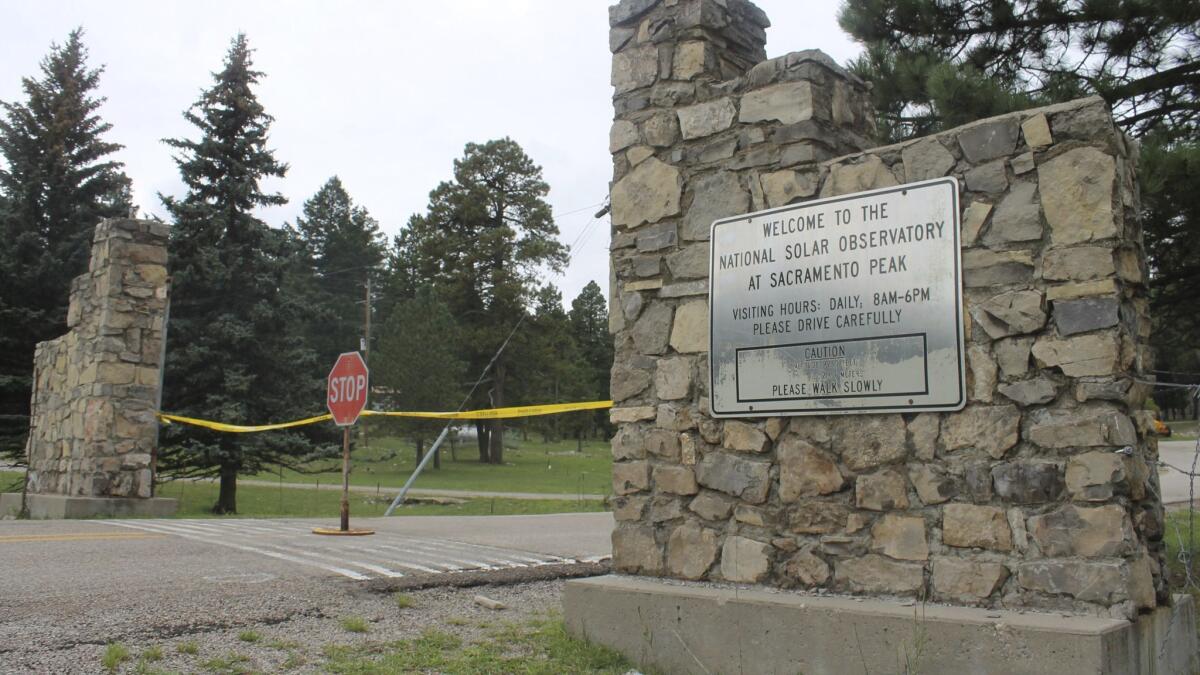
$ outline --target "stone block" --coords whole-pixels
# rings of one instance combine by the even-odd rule
[[[655,158],[649,158],[635,167],[614,185],[611,192],[612,213],[611,220],[615,227],[634,227],[646,223],[653,223],[680,213],[681,183],[678,169]]]
[[[1066,375],[1073,377],[1108,375],[1115,373],[1118,369],[1120,353],[1119,345],[1115,335],[1109,333],[1081,335],[1067,338],[1057,338],[1046,336],[1038,337],[1032,348],[1032,353],[1041,368],[1059,368]]]
[[[879,415],[840,417],[833,420],[831,429],[833,451],[839,455],[848,468],[854,471],[866,471],[885,464],[900,462],[905,459],[908,453],[905,424],[901,415],[885,414]]]
[[[1057,386],[1052,379],[1043,374],[1031,379],[1000,385],[999,390],[1002,395],[1023,406],[1029,406],[1047,403],[1055,399],[1057,395]]]
[[[877,511],[887,511],[908,509],[909,505],[907,490],[907,482],[903,474],[898,471],[890,469],[886,469],[873,474],[858,476],[855,483],[855,504],[859,508]]]
[[[699,177],[693,180],[689,191],[694,195],[691,204],[685,215],[681,233],[682,238],[687,241],[709,240],[711,224],[718,219],[745,213],[750,210],[750,194],[740,183],[735,173],[728,171],[717,171]]]
[[[1033,504],[1057,501],[1063,491],[1064,484],[1061,466],[1052,462],[1023,460],[1003,463],[992,468],[992,478],[996,496],[1005,501],[1022,504]]]
[[[626,49],[613,55],[611,75],[611,83],[614,87],[618,95],[654,84],[658,73],[657,45],[650,44],[643,46]]]
[[[698,104],[678,109],[678,114],[680,131],[684,140],[691,140],[711,135],[727,129],[731,126],[737,111],[731,98],[727,97]]]
[[[654,376],[655,392],[660,399],[667,400],[675,400],[687,397],[691,389],[693,360],[686,357],[664,358],[658,361]],[[614,400],[617,395],[613,392]]]
[[[734,503],[733,499],[717,492],[702,490],[689,504],[688,508],[706,520],[722,521],[728,518],[732,511]]]
[[[807,587],[823,586],[829,579],[831,572],[829,565],[824,559],[809,550],[800,550],[789,557],[785,564],[784,573],[790,578]]]
[[[1124,507],[1115,504],[1096,507],[1081,507],[1069,504],[1049,513],[1029,518],[1029,533],[1046,557],[1078,556],[1091,557],[1109,557],[1125,555],[1133,550],[1135,540],[1131,521]]]
[[[1048,280],[1065,281],[1082,281],[1112,277],[1116,271],[1112,249],[1104,246],[1081,246],[1064,249],[1051,249],[1043,255],[1042,277]]]
[[[724,424],[722,444],[727,449],[742,452],[758,453],[766,451],[768,444],[768,439],[765,433],[753,425],[731,419]]]
[[[1046,116],[1041,112],[1030,117],[1023,122],[1021,126],[1024,137],[1027,145],[1032,148],[1043,148],[1052,144],[1052,136]]]
[[[907,145],[902,149],[901,154],[907,182],[913,182],[945,176],[954,166],[956,161],[953,155],[935,138],[926,138]]]
[[[1053,306],[1053,313],[1055,325],[1060,336],[1064,337],[1076,334],[1117,326],[1119,322],[1119,300],[1115,297],[1109,296],[1056,301]]]
[[[1031,182],[1017,182],[999,202],[992,217],[991,224],[983,238],[984,243],[990,246],[997,246],[1020,242],[1036,241],[1042,237],[1043,230],[1040,205],[1036,196],[1037,185]],[[998,182],[993,180],[993,187],[998,187]],[[1003,176],[1002,165],[999,173]]]
[[[974,192],[991,193],[1002,193],[1008,188],[1008,182],[1006,170],[1006,162],[1002,159],[978,166],[967,171],[964,176],[967,189]],[[1014,188],[1014,192],[1019,189],[1020,183],[1017,188]]]
[[[1103,502],[1112,498],[1117,492],[1118,488],[1128,488],[1128,478],[1126,470],[1126,460],[1122,456],[1112,452],[1100,451],[1092,451],[1073,456],[1068,461],[1066,471],[1066,486],[1073,499],[1080,501],[1096,501]]]
[[[676,310],[670,336],[670,346],[679,353],[693,353],[706,352],[709,347],[708,341],[709,333],[707,299],[698,299],[688,301],[679,306]]]
[[[882,554],[894,559],[917,561],[927,560],[929,556],[929,548],[927,543],[924,518],[918,517],[909,517],[892,514],[886,514],[875,522],[871,530],[871,551]]]
[[[756,583],[765,579],[771,569],[771,545],[741,536],[727,536],[722,547],[720,568],[722,576],[726,581],[749,583]]]
[[[635,322],[630,332],[631,337],[638,352],[642,354],[658,355],[665,352],[669,341],[671,327],[674,316],[674,311],[670,305],[662,302],[652,302],[642,313],[641,317]]]
[[[932,585],[934,598],[941,601],[969,604],[977,604],[987,599],[1001,587],[1009,575],[1008,570],[1004,565],[993,562],[980,562],[956,557],[942,556],[934,558],[932,566]]]
[[[942,425],[942,442],[948,451],[972,447],[984,452],[997,459],[1002,458],[1008,450],[1018,443],[1021,413],[1017,406],[1007,405],[986,406],[972,405],[957,413],[946,416]]]
[[[846,560],[838,560],[835,564],[835,583],[854,592],[866,592],[905,595],[922,593],[924,586],[923,565],[913,563],[897,562],[882,556],[873,554]]]
[[[718,537],[715,531],[690,522],[673,530],[667,546],[667,571],[673,576],[686,579],[703,579],[715,560],[719,550]]]
[[[909,480],[913,485],[921,502],[927,505],[934,505],[946,502],[956,496],[959,492],[956,480],[934,465],[921,464],[910,466],[908,470]]]
[[[958,133],[958,141],[965,157],[972,164],[980,164],[995,159],[1012,155],[1015,151],[1018,137],[1018,126],[1016,120],[1010,117],[973,124]]]
[[[785,502],[795,502],[807,497],[830,494],[841,490],[846,482],[837,465],[835,458],[827,452],[816,447],[794,434],[787,434],[779,443],[777,450],[780,472],[780,499]]]
[[[658,465],[653,468],[653,475],[654,483],[658,490],[672,494],[685,495],[692,495],[697,493],[699,489],[696,480],[694,470],[690,467],[678,465]]]
[[[1074,149],[1038,165],[1038,178],[1042,204],[1050,230],[1051,240],[1056,247],[1110,238],[1119,235],[1118,222],[1113,211],[1116,163],[1113,157],[1093,147],[1083,147]]]
[[[632,122],[624,120],[616,120],[610,129],[609,142],[609,152],[615,154],[640,142],[637,126]]]
[[[849,508],[841,503],[810,501],[802,501],[788,512],[788,524],[791,531],[800,534],[825,534],[845,530],[850,512]]]
[[[1101,405],[1060,410],[1042,409],[1031,411],[1028,417],[1029,421],[1025,436],[1030,441],[1044,448],[1060,448],[1133,445],[1137,443],[1137,433],[1130,418],[1117,410]]]
[[[613,565],[616,570],[629,573],[661,574],[664,568],[663,551],[656,541],[653,527],[636,525],[631,523],[621,523],[613,530],[612,537]]]
[[[700,485],[740,498],[749,503],[756,504],[763,503],[766,499],[770,484],[769,476],[770,462],[749,460],[723,452],[712,452],[705,454],[696,467],[697,479]]]
[[[1109,605],[1124,601],[1128,595],[1124,572],[1125,563],[1113,561],[1095,562],[1071,560],[1048,560],[1022,563],[1017,567],[1017,581],[1022,588],[1052,595],[1068,595],[1078,600]]]
[[[943,508],[943,541],[946,545],[961,548],[980,548],[1006,552],[1012,550],[1012,534],[1004,510],[997,507],[966,504],[946,504]]]
[[[742,98],[739,121],[743,123],[753,123],[767,121],[778,121],[788,125],[810,119],[814,116],[812,84],[805,81],[796,81],[772,85],[746,93]]]
[[[645,461],[631,461],[629,462],[617,462],[613,464],[613,492],[618,495],[625,495],[650,489],[650,464]]]

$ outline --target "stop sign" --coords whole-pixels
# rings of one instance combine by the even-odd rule
[[[327,381],[327,406],[337,426],[349,426],[355,423],[366,404],[368,387],[368,368],[358,352],[348,352],[340,355],[329,373]]]

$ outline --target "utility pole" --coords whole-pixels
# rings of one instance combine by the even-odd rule
[[[364,331],[365,337],[362,345],[364,359],[369,369],[369,358],[371,339],[371,283],[370,270],[368,270],[366,277],[364,309],[365,307],[364,326]],[[362,439],[364,447],[369,447],[366,419],[364,420],[361,429]]]

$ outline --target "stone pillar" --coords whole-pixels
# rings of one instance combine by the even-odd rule
[[[127,513],[162,514],[174,511],[175,500],[153,499],[153,458],[156,451],[163,344],[168,297],[167,252],[168,226],[160,222],[116,219],[102,221],[95,230],[88,272],[72,280],[66,334],[36,346],[30,435],[28,440],[27,507],[31,517],[81,517]],[[20,508],[9,495],[1,512]]]

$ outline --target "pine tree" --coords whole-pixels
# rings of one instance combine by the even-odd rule
[[[94,95],[104,68],[88,69],[82,29],[74,30],[63,45],[54,45],[40,64],[41,78],[23,78],[24,102],[0,103],[4,114],[0,121],[0,246],[0,271],[5,281],[0,287],[0,356],[0,453],[21,459],[28,422],[34,346],[39,342],[53,338],[64,332],[71,279],[86,271],[93,229],[102,219],[127,215],[130,209],[130,181],[121,170],[122,164],[109,157],[123,147],[103,139],[112,127],[97,115],[106,98]]]
[[[303,299],[285,291],[290,258],[299,252],[299,245],[284,231],[271,229],[254,215],[254,209],[286,203],[282,195],[264,192],[259,183],[266,177],[283,177],[288,167],[276,160],[266,141],[271,120],[252,91],[263,74],[252,68],[252,51],[241,33],[232,42],[221,71],[214,74],[214,83],[183,116],[200,130],[200,140],[169,139],[165,142],[180,152],[175,159],[188,192],[183,198],[161,197],[175,220],[170,245],[173,286],[163,407],[179,414],[243,424],[288,420],[319,407],[324,374],[304,340],[301,318],[305,309]],[[217,475],[221,485],[214,513],[236,513],[236,481],[238,474],[253,474],[272,464],[282,464],[311,446],[302,433],[224,434],[190,428],[173,428],[164,438],[160,466],[177,475]]]
[[[389,407],[407,410],[452,410],[460,404],[464,393],[465,365],[461,358],[461,332],[447,305],[438,299],[431,288],[427,287],[417,292],[415,296],[400,302],[380,329],[378,350],[373,360],[372,373],[374,385],[387,390],[386,399]],[[416,460],[420,461],[426,443],[445,426],[444,420],[401,419],[391,424],[413,439],[416,449]],[[439,457],[434,460],[440,465]]]
[[[548,270],[559,271],[566,262],[566,247],[557,241],[558,230],[545,197],[549,190],[540,170],[515,141],[506,138],[481,144],[467,143],[463,157],[454,162],[454,180],[441,183],[431,193],[427,214],[413,216],[408,223],[411,257],[408,261],[414,279],[433,284],[462,327],[471,373],[482,372],[527,308],[541,276]],[[487,398],[475,401],[478,405],[506,406],[510,356],[502,351],[491,367]],[[496,419],[487,430],[480,424],[481,460],[503,463],[503,422]]]
[[[891,109],[894,123],[905,116],[934,118],[958,112],[949,105],[937,105],[938,99],[968,101],[975,105],[990,96],[997,103],[1014,94],[1044,101],[1064,100],[1090,94],[1100,95],[1114,108],[1118,124],[1140,137],[1154,131],[1170,133],[1174,137],[1195,135],[1200,118],[1200,5],[1192,0],[1000,0],[993,2],[944,2],[937,0],[847,0],[838,16],[843,29],[871,48],[866,59],[879,63],[889,53],[896,68],[877,70],[871,79],[894,92],[906,92],[903,110]],[[982,85],[972,97],[968,90]]]
[[[614,354],[613,342],[608,331],[608,312],[602,290],[595,281],[589,281],[573,301],[569,315],[572,333],[579,350],[584,368],[584,387],[581,397],[586,400],[605,400],[610,398],[609,386]],[[607,411],[595,411],[590,413],[579,413],[582,424],[580,432],[592,433],[597,428],[609,431]]]
[[[1172,318],[1196,296],[1178,292],[1191,287],[1195,274],[1191,246],[1200,227],[1200,215],[1185,206],[1196,182],[1193,164],[1196,143],[1200,140],[1200,4],[1192,0],[1000,0],[993,2],[942,2],[938,0],[847,0],[838,18],[843,28],[868,48],[852,65],[852,70],[872,83],[882,139],[890,141],[933,132],[994,114],[1096,94],[1112,107],[1117,124],[1134,137],[1145,139],[1141,167],[1146,245],[1150,260],[1152,313],[1157,319],[1153,338],[1160,366],[1187,370],[1194,361],[1195,328]]]
[[[308,297],[310,327],[307,332],[309,344],[316,352],[318,362],[332,365],[338,354],[357,349],[364,330],[364,303],[367,280],[378,281],[387,252],[386,245],[377,222],[363,207],[355,205],[339,178],[334,175],[304,204],[302,217],[297,218],[296,229],[297,235],[304,245],[304,258],[311,271],[311,284],[303,291]],[[379,295],[379,287],[374,286],[371,299],[373,305]]]

